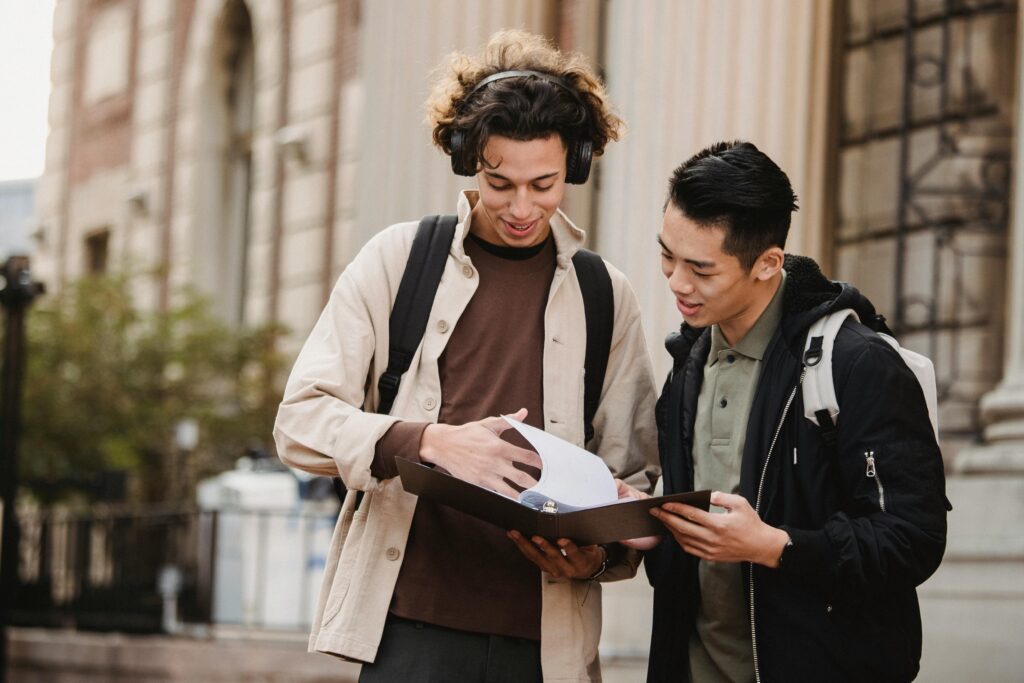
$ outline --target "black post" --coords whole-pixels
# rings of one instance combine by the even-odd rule
[[[2,535],[0,539],[0,683],[7,681],[8,655],[8,621],[18,587],[19,533],[15,504],[18,487],[17,449],[20,426],[21,385],[25,366],[25,313],[34,298],[43,292],[42,284],[32,281],[28,258],[23,256],[10,257],[4,264],[0,273],[4,279],[3,287],[0,291],[0,305],[4,310],[6,329],[4,343],[2,376],[0,380],[0,471],[0,496],[3,500]]]

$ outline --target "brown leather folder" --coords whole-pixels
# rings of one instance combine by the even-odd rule
[[[467,482],[430,467],[401,458],[395,458],[404,490],[471,515],[507,530],[516,530],[527,536],[538,535],[549,539],[568,538],[580,546],[662,534],[665,530],[664,526],[647,511],[651,508],[670,502],[680,502],[707,510],[710,503],[710,490],[680,493],[640,500],[617,503],[568,512],[542,511],[529,507],[495,492]]]

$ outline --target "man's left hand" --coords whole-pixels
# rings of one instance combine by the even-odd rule
[[[598,572],[606,558],[607,551],[599,545],[578,547],[570,539],[558,539],[556,544],[536,535],[530,540],[517,531],[510,531],[506,534],[517,546],[522,553],[543,571],[556,578],[565,578],[586,579]]]
[[[726,513],[714,513],[681,503],[668,503],[658,508],[652,508],[651,513],[662,522],[685,551],[703,560],[730,563],[748,561],[774,568],[778,566],[780,557],[789,537],[785,531],[771,526],[763,522],[744,496],[715,491],[711,495],[710,504],[725,508]]]

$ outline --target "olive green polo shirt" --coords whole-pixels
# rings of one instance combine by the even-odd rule
[[[735,494],[739,492],[741,462],[750,410],[761,370],[764,353],[781,319],[786,274],[782,270],[782,280],[770,303],[749,331],[737,344],[730,347],[718,325],[712,326],[710,351],[704,369],[704,380],[698,400],[694,431],[694,490],[711,489]],[[741,564],[700,561],[699,566],[701,600],[696,622],[696,631],[689,642],[690,680],[696,683],[754,681],[750,615],[742,579]]]

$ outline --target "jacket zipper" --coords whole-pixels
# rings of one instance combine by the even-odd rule
[[[866,464],[866,476],[875,480],[878,491],[879,499],[879,505],[882,512],[886,512],[884,492],[884,488],[878,473],[874,456],[875,454],[873,450],[869,450],[864,453]]]
[[[804,380],[806,373],[806,366],[801,373],[797,386],[793,388],[788,398],[774,435],[760,476],[755,503],[755,511],[760,516],[760,507],[764,483],[768,466],[779,436],[784,425],[797,391]],[[760,683],[761,679],[760,675],[756,633],[755,614],[754,569],[753,563],[749,563],[750,620],[752,643],[753,659],[756,683]]]

